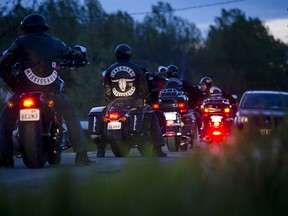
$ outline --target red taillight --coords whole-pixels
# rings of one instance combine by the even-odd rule
[[[178,103],[178,108],[182,109],[186,107],[185,103],[181,102]]]
[[[160,107],[161,106],[157,103],[156,103],[152,105],[152,108],[155,109],[159,109]]]
[[[24,107],[28,108],[33,107],[37,104],[36,103],[34,99],[32,98],[25,98],[23,101],[23,105],[22,103],[23,107]]]
[[[116,112],[112,112],[108,114],[108,118],[111,120],[118,120],[120,118],[120,114]]]

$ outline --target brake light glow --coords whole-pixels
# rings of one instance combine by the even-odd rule
[[[179,109],[184,108],[186,107],[185,103],[181,102],[179,103],[178,104],[178,108],[181,108]]]
[[[159,109],[160,107],[161,106],[157,103],[156,103],[152,105],[152,108],[155,109]]]
[[[23,101],[23,107],[30,108],[30,107],[34,107],[36,104],[35,100],[32,98],[25,98]]]
[[[108,114],[108,118],[111,120],[118,120],[120,117],[119,113],[115,112],[110,113]]]
[[[217,127],[221,126],[220,125],[220,122],[214,122],[214,126]]]
[[[175,134],[176,133],[172,131],[171,132],[167,132],[166,131],[165,136],[174,136]]]
[[[209,112],[209,108],[204,108],[204,113],[208,113]]]

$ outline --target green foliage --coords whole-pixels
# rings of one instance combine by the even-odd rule
[[[194,149],[192,155],[174,162],[163,163],[154,158],[145,158],[139,163],[127,160],[127,164],[122,171],[110,171],[109,175],[99,169],[84,178],[88,178],[80,183],[76,180],[84,177],[76,176],[72,169],[66,169],[60,170],[59,174],[41,183],[41,187],[28,191],[26,185],[19,185],[14,188],[1,187],[0,192],[6,196],[0,196],[0,203],[1,215],[39,215],[40,211],[42,216],[57,215],[93,215],[97,214],[114,215],[195,215],[283,215],[287,214],[288,188],[287,184],[288,176],[288,150],[287,146],[288,138],[285,126],[277,130],[275,135],[270,137],[260,137],[239,133],[237,142],[229,142],[222,144],[216,152],[217,146],[205,149]]]
[[[7,0],[0,3],[0,51],[8,48],[16,37],[20,35],[19,23],[27,15],[33,12],[39,12],[45,16],[50,27],[49,33],[61,38],[64,42],[71,46],[80,44],[88,48],[87,55],[91,65],[73,72],[66,70],[61,72],[61,76],[66,82],[69,97],[74,101],[80,112],[82,117],[86,119],[89,106],[104,105],[104,96],[100,73],[107,68],[115,61],[114,52],[115,47],[121,43],[128,43],[133,49],[132,60],[151,71],[155,71],[159,65],[166,65],[173,64],[177,65],[183,78],[192,84],[196,85],[203,76],[211,76],[215,84],[222,88],[225,92],[241,95],[246,89],[267,89],[287,91],[287,45],[280,41],[274,39],[267,29],[258,18],[247,18],[243,12],[237,9],[223,10],[221,16],[215,18],[215,25],[211,25],[206,41],[202,37],[199,30],[195,24],[174,15],[171,5],[163,2],[159,2],[152,6],[152,13],[146,15],[142,22],[135,22],[127,12],[119,11],[108,15],[97,0],[86,0],[81,2],[76,0],[49,0],[39,3],[35,0]],[[11,8],[7,9],[8,1]]]

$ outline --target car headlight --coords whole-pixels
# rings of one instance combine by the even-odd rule
[[[243,124],[248,123],[248,117],[246,116],[236,116],[236,121],[235,122],[240,125],[241,124],[242,124],[245,123]]]
[[[240,116],[240,122],[243,123],[248,123],[248,117],[246,116]]]

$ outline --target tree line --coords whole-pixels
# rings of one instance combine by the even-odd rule
[[[80,44],[88,48],[87,53],[90,64],[85,67],[72,71],[64,70],[60,72],[60,76],[66,81],[66,92],[80,111],[82,118],[86,118],[91,107],[105,104],[101,75],[102,71],[115,62],[114,49],[119,43],[127,43],[133,48],[132,60],[150,71],[156,71],[159,65],[176,64],[179,68],[181,77],[193,85],[197,85],[202,76],[210,76],[215,84],[227,92],[241,96],[245,90],[254,89],[266,89],[287,91],[288,77],[288,59],[287,44],[274,38],[262,21],[257,18],[246,17],[245,13],[237,8],[229,10],[222,9],[220,17],[215,17],[215,23],[209,27],[208,35],[204,39],[195,23],[174,15],[173,9],[169,3],[159,2],[151,6],[152,12],[146,15],[141,22],[134,20],[132,16],[124,11],[118,11],[114,13],[105,12],[98,0],[85,0],[81,2],[77,0],[48,0],[40,2],[35,0],[12,0],[0,2],[0,51],[7,49],[15,39],[22,34],[19,25],[26,15],[36,12],[45,16],[50,27],[49,33],[61,39],[68,45],[72,46]]]

